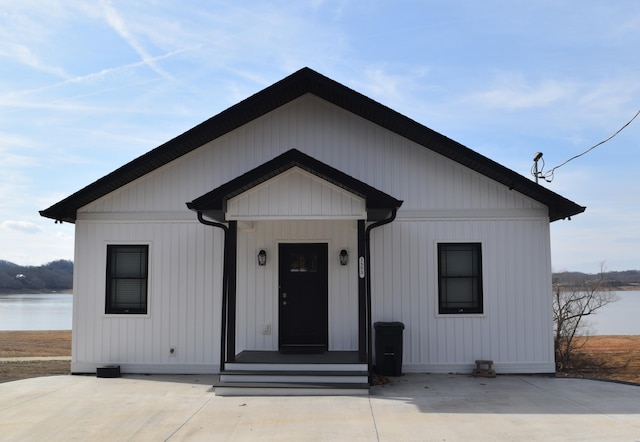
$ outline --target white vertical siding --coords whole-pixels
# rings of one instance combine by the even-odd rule
[[[327,218],[360,219],[367,218],[364,199],[319,178],[298,168],[293,168],[231,199],[227,203],[226,219],[230,220],[247,219],[272,219]]]
[[[373,321],[402,321],[406,327],[404,334],[404,364],[408,371],[448,371],[472,366],[475,359],[493,359],[499,369],[513,371],[553,371],[553,350],[552,335],[548,222],[543,219],[496,221],[467,221],[455,220],[426,222],[400,219],[372,233]],[[437,263],[436,243],[450,241],[478,242],[482,244],[483,266],[484,314],[476,315],[438,315]]]
[[[173,365],[180,371],[215,372],[219,363],[219,332],[220,328],[222,235],[218,229],[203,226],[195,221],[190,223],[76,223],[77,254],[75,262],[77,277],[74,289],[74,341],[72,371],[90,370],[97,365],[117,363],[130,367],[143,366],[152,370],[163,364],[168,364],[167,368],[157,370],[171,372]],[[148,315],[104,315],[106,273],[106,244],[149,243],[149,264]],[[170,355],[169,348],[175,348],[175,355]]]
[[[219,229],[199,225],[184,204],[290,149],[295,148],[405,202],[395,222],[373,231],[373,321],[401,320],[406,324],[404,364],[408,370],[444,371],[469,367],[476,358],[492,358],[502,371],[553,371],[550,294],[551,273],[548,219],[543,205],[414,143],[308,94],[97,200],[79,211],[76,233],[73,366],[78,371],[102,363],[128,363],[130,368],[143,367],[180,372],[211,370],[219,364],[219,349],[222,234]],[[345,268],[337,264],[337,252],[346,246],[353,258],[357,254],[354,221],[254,221],[252,229],[238,232],[238,349],[277,349],[277,245],[279,241],[317,241],[329,243],[330,279],[330,348],[337,350],[354,350],[357,345],[357,292],[355,260]],[[439,316],[436,312],[437,293],[435,244],[439,241],[481,241],[483,246],[485,313],[479,316]],[[104,316],[106,242],[148,242],[151,255],[149,315],[126,317]],[[275,204],[271,196],[256,195],[258,202],[248,204],[262,214]],[[269,254],[269,265],[260,269],[255,264],[255,254],[263,247]],[[357,205],[331,213],[356,212]],[[271,335],[262,334],[263,325],[271,325]],[[288,202],[275,196],[281,209]],[[169,347],[176,347],[176,356],[169,356]],[[326,197],[321,191],[314,205]]]

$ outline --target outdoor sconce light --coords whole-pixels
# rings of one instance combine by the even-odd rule
[[[260,266],[264,266],[266,265],[266,261],[267,255],[266,257],[266,252],[263,248],[262,250],[260,250],[257,256],[258,260],[258,265]]]
[[[348,263],[348,253],[346,249],[342,249],[340,252],[339,257],[341,267],[342,266],[346,266]]]

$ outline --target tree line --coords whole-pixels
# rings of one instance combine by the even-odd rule
[[[553,273],[553,281],[555,285],[577,287],[592,284],[597,281],[600,289],[614,289],[618,287],[640,285],[640,270],[627,270],[625,271],[609,271],[596,274],[589,274],[578,272],[571,272],[567,271],[563,272]]]
[[[0,292],[8,293],[33,292],[45,292],[71,290],[73,283],[73,262],[68,260],[59,260],[50,262],[40,266],[21,266],[4,260],[0,260]]]

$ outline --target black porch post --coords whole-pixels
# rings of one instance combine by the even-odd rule
[[[236,346],[236,311],[237,263],[237,221],[229,221],[228,228],[228,236],[227,240],[228,246],[228,252],[225,258],[228,269],[228,304],[227,329],[226,362],[235,362]]]
[[[367,314],[366,282],[364,269],[365,251],[366,244],[365,235],[365,220],[358,220],[357,224],[358,238],[358,250],[356,270],[358,273],[358,350],[360,362],[367,362],[367,333],[368,329],[367,325],[369,320]]]

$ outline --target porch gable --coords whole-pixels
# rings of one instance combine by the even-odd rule
[[[377,189],[307,155],[294,148],[284,153],[186,204],[188,208],[213,220],[224,222],[228,221],[229,203],[236,199],[239,205],[244,195],[248,196],[250,191],[271,188],[279,177],[292,186],[294,179],[292,175],[283,175],[292,169],[304,172],[306,183],[324,183],[319,189],[328,189],[331,196],[343,198],[350,195],[352,207],[337,209],[337,218],[341,212],[351,213],[351,219],[364,219],[371,221],[378,221],[388,219],[392,213],[402,205],[401,201]],[[282,203],[290,194],[299,200],[304,196],[304,190],[292,190],[290,186],[283,195],[270,196],[267,200],[273,198]],[[353,217],[354,213],[359,210],[363,201],[366,216]],[[321,191],[315,199],[317,204],[324,201]],[[309,213],[309,209],[299,209],[300,214]]]
[[[296,166],[243,193],[228,200],[226,216],[226,220],[265,220],[290,219],[366,219],[366,202],[363,198],[333,184]]]

